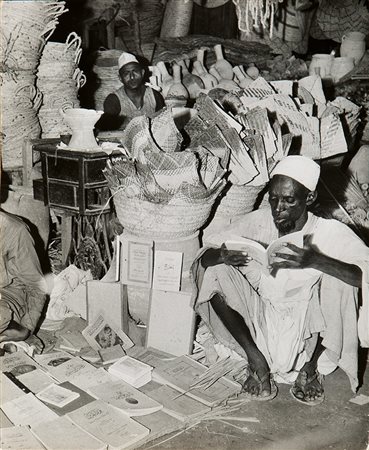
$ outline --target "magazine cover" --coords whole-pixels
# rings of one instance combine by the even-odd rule
[[[91,346],[93,348],[96,350],[105,349],[117,345],[121,345],[124,350],[130,348],[134,345],[130,338],[120,329],[116,329],[106,320],[102,314],[99,314],[94,322],[85,328],[82,333],[85,338]]]

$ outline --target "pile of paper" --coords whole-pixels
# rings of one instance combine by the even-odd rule
[[[109,373],[123,380],[133,386],[138,388],[146,384],[151,381],[153,368],[150,366],[138,360],[127,355],[123,357],[110,366],[108,370]]]

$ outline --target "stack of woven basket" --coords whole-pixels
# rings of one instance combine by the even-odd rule
[[[46,42],[58,24],[58,18],[65,10],[65,2],[49,1],[2,1],[2,24],[0,50],[1,57],[0,81],[2,93],[2,131],[5,135],[2,161],[4,169],[13,169],[22,166],[22,144],[26,138],[40,138],[40,126],[37,115],[37,111],[40,106],[42,97],[35,85],[37,68],[42,50]]]
[[[94,93],[94,102],[96,110],[102,110],[104,101],[108,95],[121,87],[122,83],[119,77],[118,70],[118,59],[122,52],[119,50],[99,50],[96,54],[95,62],[93,67],[93,71],[97,78],[97,88]]]
[[[78,66],[82,51],[81,46],[81,39],[76,33],[72,32],[67,38],[66,43],[52,42],[48,42],[43,51],[37,73],[37,86],[43,95],[43,101],[39,113],[39,118],[41,126],[43,138],[47,138],[58,137],[62,134],[67,134],[71,132],[70,128],[62,119],[60,112],[61,109],[67,107],[79,107],[78,92],[79,88],[83,86],[86,80],[85,76]]]

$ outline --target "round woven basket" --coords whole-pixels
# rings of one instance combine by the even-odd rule
[[[204,225],[210,214],[214,199],[210,199],[206,202],[202,201],[189,203],[184,201],[175,204],[167,203],[165,204],[155,203],[140,199],[127,197],[123,192],[117,191],[114,195],[113,199],[118,219],[128,233],[154,239],[172,239],[189,236],[195,233]]]
[[[264,188],[265,184],[259,186],[243,185],[234,185],[232,184],[225,193],[218,206],[215,215],[231,217],[245,214],[252,211],[254,208],[259,195]]]
[[[95,110],[103,109],[103,104],[107,96],[121,87],[122,83],[119,77],[118,59],[122,52],[119,50],[104,50],[97,52],[96,59],[92,70],[96,74],[98,86],[94,93]]]

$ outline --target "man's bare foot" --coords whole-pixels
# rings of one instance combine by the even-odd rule
[[[12,341],[24,341],[30,336],[30,332],[28,329],[14,321],[11,321],[7,329],[2,332],[0,336],[0,344],[1,342]]]
[[[312,406],[319,404],[324,400],[324,389],[321,383],[321,375],[317,371],[315,367],[310,367],[306,364],[301,370],[295,382],[293,387],[291,388],[291,392],[295,399],[303,403],[308,404]]]
[[[253,397],[269,397],[271,393],[272,389],[270,375],[269,371],[265,372],[263,376],[260,377],[256,372],[251,371],[243,386],[243,391]]]

